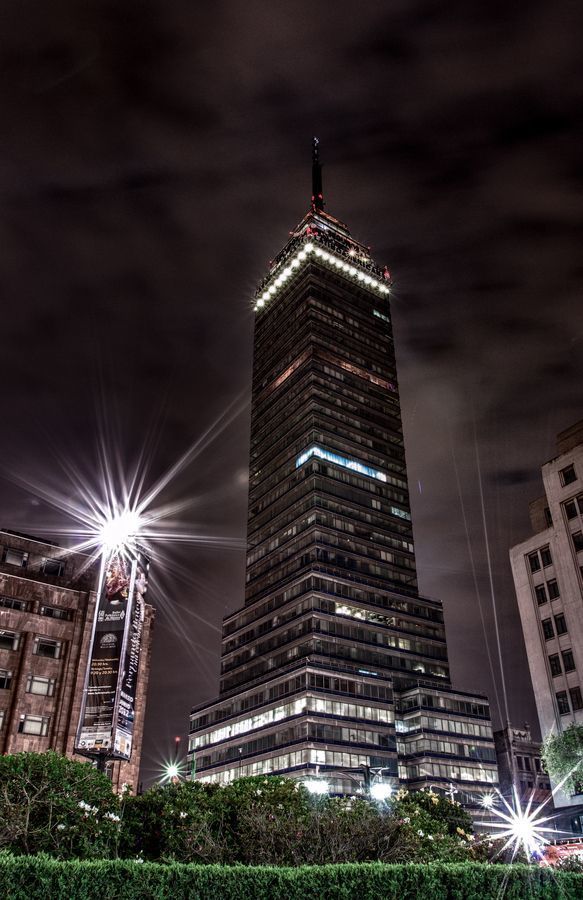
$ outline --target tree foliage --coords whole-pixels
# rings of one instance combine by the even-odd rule
[[[542,759],[546,769],[553,780],[558,783],[563,782],[563,790],[567,793],[574,794],[580,792],[583,775],[583,725],[573,723],[561,733],[548,735],[543,743],[542,752]]]
[[[381,807],[364,799],[346,799],[312,796],[300,782],[277,776],[241,778],[226,787],[196,783],[185,783],[155,788],[138,797],[127,799],[121,852],[126,856],[155,861],[175,861],[195,863],[237,863],[259,865],[292,865],[374,861],[397,862],[412,860],[469,859],[474,855],[471,819],[459,805],[429,792],[410,794],[401,791],[393,803]]]
[[[62,859],[115,856],[121,820],[120,800],[112,793],[111,785],[106,776],[96,771],[90,764],[73,761],[52,751],[41,754],[28,753],[0,756],[0,848],[6,848],[17,854],[30,854],[45,852]]]

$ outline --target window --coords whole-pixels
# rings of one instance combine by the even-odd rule
[[[547,527],[552,527],[553,523],[552,516],[549,507],[545,507],[544,510],[544,516]]]
[[[541,549],[540,554],[543,567],[546,567],[552,564],[552,558],[549,547]]]
[[[41,606],[40,611],[41,615],[58,619],[70,621],[72,618],[72,611],[67,609],[49,606]]]
[[[18,730],[19,733],[42,736],[46,735],[48,731],[49,718],[29,715],[21,715]]]
[[[577,508],[575,500],[569,500],[564,506],[566,515],[568,520],[572,520],[572,519],[577,517],[578,511],[577,513]]]
[[[558,654],[553,654],[549,656],[549,663],[552,676],[556,677],[562,673],[560,658]]]
[[[548,640],[554,637],[554,632],[551,618],[548,618],[542,621],[542,625],[543,633],[545,640]]]
[[[538,605],[541,605],[547,602],[547,596],[545,586],[544,584],[535,586],[535,593]]]
[[[573,671],[575,669],[575,665],[572,650],[568,650],[562,651],[563,665],[565,672]]]
[[[539,558],[538,553],[533,553],[528,556],[529,563],[531,572],[537,572],[540,568],[540,562]]]
[[[33,653],[40,656],[48,657],[58,659],[61,654],[61,642],[42,637],[36,636],[34,642]]]
[[[549,597],[552,600],[556,599],[560,596],[557,581],[553,579],[547,582],[547,589]]]
[[[554,616],[555,626],[557,635],[561,635],[567,633],[566,621],[563,613]]]
[[[576,686],[578,687],[571,688],[569,692],[571,698],[571,702],[573,710],[578,710],[583,708],[583,699],[580,687]]]
[[[576,481],[577,477],[573,463],[572,464],[562,469],[559,473],[562,486],[568,485]]]
[[[0,710],[0,730],[3,726],[4,722],[5,711],[4,710]]]
[[[518,768],[521,770],[523,769],[523,759],[521,756],[517,755],[516,758]]]
[[[20,634],[14,632],[1,630],[0,633],[0,649],[13,650],[17,650],[19,645]]]
[[[569,702],[566,691],[562,691],[557,693],[556,692],[556,697],[558,708],[560,715],[564,715],[570,712]]]
[[[524,762],[525,770],[531,771],[531,762],[529,757],[524,757]]]
[[[51,558],[45,558],[42,565],[42,570],[45,575],[56,577],[59,577],[63,575],[65,566],[62,560]]]
[[[9,689],[10,687],[12,676],[12,672],[4,669],[0,669],[0,689]]]
[[[583,532],[577,531],[572,534],[572,536],[574,547],[577,552],[583,550]]]
[[[10,548],[5,548],[3,558],[3,562],[9,565],[17,566],[22,568],[26,567],[28,560],[28,553]]]
[[[25,611],[28,609],[29,605],[25,600],[19,600],[15,598],[0,596],[0,607],[21,611]]]
[[[31,674],[27,678],[26,692],[29,693],[45,696],[52,696],[54,693],[55,683],[55,679],[41,676],[36,676]]]

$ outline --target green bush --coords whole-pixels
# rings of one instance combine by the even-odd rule
[[[448,860],[462,861],[474,857],[470,818],[458,805],[432,794],[400,792],[395,803],[381,808],[363,799],[343,799],[312,796],[300,782],[278,776],[242,778],[224,787],[191,782],[155,788],[138,797],[127,799],[120,855],[154,861],[176,861],[186,863],[239,863],[253,865],[293,865],[375,861],[388,862]]]
[[[28,753],[0,756],[0,847],[15,853],[29,854],[45,852],[63,859],[72,858],[108,857],[115,854],[120,832],[121,810],[119,798],[112,793],[111,784],[105,775],[98,772],[88,763],[75,762],[52,751],[42,754]]]
[[[386,865],[379,863],[294,867],[199,866],[195,865],[139,863],[125,860],[105,861],[60,861],[44,857],[16,857],[0,854],[0,895],[7,900],[158,900],[292,900],[415,900],[423,896],[436,900],[485,900],[502,897],[507,900],[578,900],[583,894],[583,875],[525,866],[492,866],[478,863]]]

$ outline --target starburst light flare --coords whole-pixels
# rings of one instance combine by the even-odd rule
[[[147,479],[153,456],[153,441],[146,435],[137,460],[130,466],[122,457],[121,442],[112,435],[109,424],[105,418],[97,440],[97,467],[56,453],[65,477],[59,477],[58,486],[34,482],[17,472],[12,474],[12,480],[27,491],[70,520],[71,525],[41,526],[41,530],[57,538],[66,538],[69,545],[62,553],[87,553],[86,569],[98,561],[116,555],[126,559],[134,559],[139,548],[160,567],[164,568],[164,546],[188,543],[205,547],[220,547],[226,549],[244,549],[244,540],[206,534],[184,521],[184,514],[201,502],[201,495],[173,500],[166,499],[177,480],[224,431],[247,406],[247,398],[237,397],[190,447],[157,479]],[[173,572],[176,567],[174,561],[170,568]]]
[[[544,824],[554,819],[555,815],[542,816],[545,804],[533,810],[532,806],[534,793],[530,798],[524,811],[521,807],[520,800],[516,787],[513,787],[513,806],[508,802],[502,794],[498,793],[504,808],[496,808],[493,804],[489,807],[489,811],[498,817],[498,821],[493,821],[485,823],[489,827],[501,830],[492,833],[492,837],[507,839],[500,852],[503,853],[507,848],[512,848],[512,862],[521,848],[527,857],[541,856],[544,846],[549,843],[546,833],[556,834],[555,829]]]

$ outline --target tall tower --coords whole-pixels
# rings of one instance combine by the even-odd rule
[[[355,780],[367,780],[370,769],[381,770],[384,778],[398,778],[396,722],[402,708],[396,692],[408,689],[407,713],[418,711],[418,687],[422,681],[427,699],[451,691],[441,602],[419,596],[418,590],[390,307],[391,274],[372,260],[368,248],[353,238],[344,224],[325,211],[318,143],[314,138],[311,207],[272,264],[256,293],[246,587],[244,607],[224,619],[220,700],[192,711],[189,750],[198,778],[224,782],[243,774],[285,773],[299,777],[325,771],[335,791],[353,793]],[[475,700],[477,719],[489,729],[487,702]],[[489,751],[496,780],[491,729],[482,749]],[[400,777],[408,779],[407,763],[403,760]],[[403,734],[420,732],[397,724]],[[425,784],[429,770],[416,773]]]

